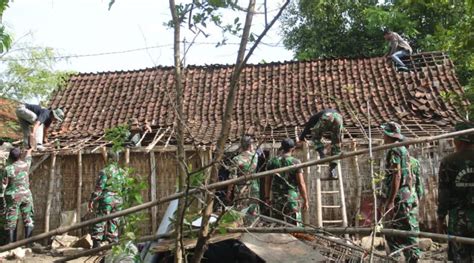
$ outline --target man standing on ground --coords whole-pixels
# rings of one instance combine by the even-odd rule
[[[32,149],[27,150],[24,162],[21,158],[21,152],[20,148],[13,148],[10,152],[8,160],[10,164],[5,167],[6,175],[2,178],[2,182],[6,187],[4,195],[6,204],[6,220],[5,229],[8,233],[9,244],[16,241],[16,231],[18,218],[18,214],[21,213],[25,229],[25,238],[29,238],[32,233],[34,225],[33,218],[34,211],[33,200],[29,185],[29,171],[32,160],[31,153]]]
[[[57,121],[62,122],[64,118],[64,113],[60,108],[54,109],[45,109],[38,105],[28,104],[21,104],[16,110],[16,114],[19,122],[22,129],[24,138],[23,137],[25,147],[31,147],[36,148],[39,150],[44,150],[43,143],[48,143],[48,130],[53,121]],[[32,131],[30,134],[30,126],[33,125]]]
[[[406,40],[404,39],[398,34],[389,30],[384,30],[384,39],[390,43],[390,49],[388,53],[386,55],[387,57],[391,57],[392,59],[397,65],[400,70],[408,71],[408,69],[405,64],[401,61],[401,58],[408,56],[412,54],[412,49]]]
[[[96,186],[95,190],[92,194],[89,204],[89,211],[96,211],[96,216],[99,217],[107,215],[121,210],[123,200],[121,195],[125,181],[125,170],[119,167],[118,162],[118,153],[110,152],[108,158],[110,161],[106,167],[100,171],[96,182]],[[120,218],[116,218],[109,220],[100,222],[94,225],[92,229],[92,233],[93,247],[99,247],[102,241],[107,241],[110,243],[118,242],[119,233],[118,232]],[[104,159],[108,159],[104,155]]]
[[[324,150],[324,145],[321,141],[323,137],[324,133],[330,133],[331,139],[331,155],[337,155],[341,153],[342,136],[343,126],[343,119],[341,115],[335,110],[331,109],[327,109],[317,113],[317,114],[311,117],[309,121],[305,125],[304,131],[300,134],[298,145],[305,141],[306,136],[311,132],[313,141],[318,152],[321,159],[325,157]],[[337,174],[336,169],[339,161],[332,161],[329,166],[329,179],[337,179]]]
[[[383,220],[385,228],[390,228],[408,231],[419,231],[418,214],[418,200],[415,188],[415,180],[411,172],[410,165],[410,158],[406,147],[402,146],[389,149],[386,156],[386,172],[385,177],[382,182],[382,201],[384,216]],[[389,248],[392,253],[402,249],[406,262],[417,262],[420,257],[420,251],[417,245],[418,241],[418,237],[403,237],[387,236],[386,238]],[[399,124],[394,122],[389,122],[381,126],[384,134],[384,143],[389,144],[401,141],[405,138],[401,133],[401,128]],[[395,257],[400,256],[397,253]]]
[[[237,210],[246,212],[246,216],[244,218],[245,225],[251,225],[259,213],[260,188],[258,180],[248,180],[250,181],[243,182],[236,185],[229,185],[228,187],[226,196],[228,200],[234,200]],[[253,147],[253,139],[247,135],[241,137],[240,148],[240,154],[233,158],[230,170],[230,175],[231,179],[250,174],[255,173],[258,163],[258,157]],[[232,193],[234,196],[232,199]]]
[[[289,222],[299,226],[302,222],[301,207],[306,211],[309,207],[308,198],[302,168],[275,174],[271,177],[266,177],[265,184],[265,201],[272,204],[272,209],[273,217],[279,219]],[[267,170],[271,170],[298,164],[301,164],[300,160],[292,156],[295,148],[295,144],[293,140],[288,138],[281,141],[281,155],[273,157],[269,162],[267,166]]]
[[[439,170],[439,181],[437,218],[438,224],[438,231],[445,234],[447,229],[448,235],[453,235],[474,238],[474,134],[457,136],[454,140],[455,152],[445,157],[441,162]],[[448,260],[455,262],[474,262],[474,246],[449,241],[448,246]],[[474,123],[470,122],[459,123],[454,128],[458,131],[474,128]],[[447,214],[449,218],[447,228],[445,220]]]

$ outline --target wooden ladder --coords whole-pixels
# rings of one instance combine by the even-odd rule
[[[327,174],[329,169],[329,165],[327,164],[318,165],[318,175],[316,178],[316,198],[317,226],[322,227],[326,224],[336,225],[337,224],[342,225],[342,227],[347,227],[348,225],[345,197],[343,179],[341,169],[341,164],[339,163],[337,167],[337,171],[338,179],[332,181],[336,182],[337,180],[337,184],[330,183],[333,189],[325,189],[322,192],[321,185],[321,181],[326,181],[330,180],[329,178],[320,176]],[[327,211],[331,209],[340,209],[342,218],[337,220],[327,220],[323,218],[323,209]],[[322,199],[327,196],[337,195],[338,193],[340,197],[340,204],[323,204]],[[336,198],[333,199],[336,200]]]

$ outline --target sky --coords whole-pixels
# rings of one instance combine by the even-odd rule
[[[35,46],[43,46],[52,47],[60,56],[79,55],[60,62],[56,65],[57,69],[79,72],[93,72],[131,70],[157,66],[168,66],[173,65],[173,31],[165,27],[164,23],[170,20],[168,0],[117,0],[109,12],[108,8],[109,0],[15,0],[5,12],[2,20],[16,39],[21,38]],[[187,53],[185,63],[189,65],[222,64],[234,64],[237,54],[239,39],[235,37],[229,37],[229,45],[216,47],[216,43],[222,40],[222,35],[220,30],[209,25],[205,30],[209,36],[198,35]],[[255,51],[249,62],[254,63],[292,60],[294,54],[283,47],[279,24],[275,24],[273,28],[263,40],[264,45],[260,45]],[[255,17],[252,32],[259,33],[264,25],[264,16],[260,14]],[[271,11],[269,18],[273,17],[281,4],[282,0],[271,0],[267,9]],[[183,34],[188,43],[192,41],[195,35],[184,27]],[[230,21],[234,21],[235,13],[227,12],[223,16]],[[257,9],[263,11],[262,1],[257,1]],[[240,21],[244,21],[244,13],[240,12]],[[248,1],[240,1],[243,5],[247,5]],[[96,55],[105,53],[115,53],[106,55]]]

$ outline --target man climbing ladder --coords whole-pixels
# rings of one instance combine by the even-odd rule
[[[331,109],[327,109],[317,113],[316,115],[313,115],[305,125],[304,131],[300,134],[298,145],[305,141],[306,136],[311,132],[312,138],[313,141],[321,159],[325,157],[324,150],[324,145],[321,141],[324,133],[330,133],[331,143],[331,156],[335,155],[340,154],[341,150],[342,137],[343,123],[343,119],[341,115],[335,110]],[[338,161],[332,161],[329,166],[329,179],[337,179],[338,177],[336,167],[337,169]]]

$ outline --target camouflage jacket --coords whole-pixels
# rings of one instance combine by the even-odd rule
[[[4,195],[12,195],[26,193],[30,192],[29,183],[29,171],[31,164],[32,160],[32,156],[26,156],[24,162],[23,160],[19,160],[11,164],[6,166],[2,178],[2,185],[7,185],[5,190]]]
[[[91,196],[91,201],[94,202],[98,200],[107,195],[116,195],[121,193],[123,189],[125,182],[125,170],[119,167],[117,163],[111,163],[99,172],[99,175],[96,182],[96,187],[94,191]]]
[[[422,178],[421,177],[421,168],[420,163],[416,158],[412,157],[410,157],[410,163],[411,167],[412,175],[415,181],[415,189],[418,199],[421,199],[423,196],[425,192],[424,189],[424,183]]]
[[[299,169],[295,169],[287,172],[279,173],[279,175],[274,175],[273,177],[272,184],[271,188],[272,188],[273,195],[287,195],[289,190],[293,190],[298,192],[298,187],[297,174],[304,172],[301,168]],[[280,156],[274,157],[270,160],[267,166],[267,170],[276,169],[293,165],[302,163],[299,159],[287,154],[285,154]]]
[[[232,165],[230,171],[230,177],[232,178],[236,178],[241,175],[254,173],[256,171],[258,162],[258,158],[257,154],[253,151],[244,151],[232,159]]]
[[[408,151],[405,146],[395,147],[388,150],[386,157],[386,173],[382,183],[382,196],[386,199],[390,197],[392,193],[391,192],[394,175],[397,171],[392,167],[400,165],[401,171],[401,175],[399,188],[398,192],[395,197],[395,203],[404,202],[416,202],[417,200],[415,191],[414,186],[414,182],[410,167],[410,161]]]
[[[450,221],[453,214],[458,210],[470,210],[474,209],[474,150],[465,150],[467,151],[453,153],[445,157],[441,162],[439,169],[439,175],[438,208],[437,212],[438,218],[444,218],[450,211]]]

